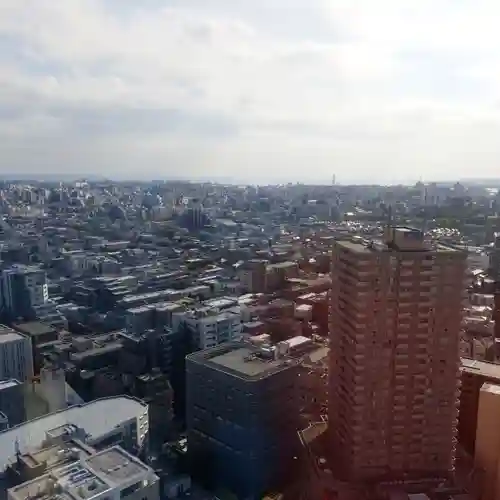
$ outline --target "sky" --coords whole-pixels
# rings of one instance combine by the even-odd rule
[[[496,0],[135,0],[0,0],[0,175],[100,175],[118,179],[182,178],[244,182],[330,182],[334,174],[339,183],[402,183],[474,177],[500,178],[500,2]]]

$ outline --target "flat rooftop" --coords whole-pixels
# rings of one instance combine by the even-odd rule
[[[486,383],[482,385],[481,392],[486,392],[497,395],[500,395],[500,386],[490,383]]]
[[[17,330],[28,335],[33,337],[46,334],[52,333],[55,331],[53,327],[44,323],[37,321],[21,323],[14,325]]]
[[[46,432],[71,424],[85,430],[89,437],[89,444],[112,431],[124,422],[138,417],[143,414],[147,413],[147,404],[133,398],[124,396],[99,399],[82,405],[76,405],[63,410],[40,417],[14,427],[0,433],[0,474],[4,471],[11,460],[15,459],[17,442],[21,453],[26,453],[39,447],[46,438]]]
[[[40,267],[24,265],[25,264],[13,264],[8,268],[3,271],[10,274],[17,274],[40,273],[44,272]]]
[[[259,380],[296,364],[291,358],[284,358],[278,359],[261,357],[256,355],[257,349],[251,347],[241,343],[226,343],[226,344],[192,354],[187,358],[193,361],[206,365],[225,372],[231,375],[249,380]]]
[[[141,476],[151,471],[147,466],[124,451],[121,447],[116,446],[93,455],[86,459],[86,464],[101,477],[111,480],[114,484],[126,481],[131,481],[135,477]]]
[[[178,309],[182,308],[182,304],[175,302],[162,302],[155,304],[155,306],[156,310],[160,312],[165,311],[175,311]]]
[[[210,308],[220,308],[229,307],[237,304],[238,303],[238,299],[233,297],[221,297],[219,298],[206,300],[203,305]]]
[[[11,328],[5,325],[0,325],[0,343],[5,343],[9,342],[22,340],[26,338],[26,337],[19,333],[15,331]]]
[[[0,381],[0,391],[16,386],[22,385],[21,382],[15,379],[10,379],[6,380]]]
[[[378,252],[392,252],[408,254],[421,254],[438,252],[439,253],[451,253],[456,254],[462,251],[452,247],[441,244],[439,244],[425,248],[410,250],[394,250],[390,248],[381,240],[363,240],[361,237],[360,240],[336,240],[337,245],[353,252],[358,253],[370,254]]]
[[[97,356],[116,351],[122,349],[123,345],[119,342],[114,342],[101,346],[95,346],[89,349],[80,352],[72,353],[71,352],[70,359],[76,361],[80,361],[93,356]]]
[[[52,469],[49,473],[15,487],[10,490],[11,497],[21,500],[28,498],[36,498],[40,500],[90,500],[118,487],[125,486],[135,482],[141,484],[142,480],[157,478],[151,469],[117,446],[116,446],[95,454],[81,458],[63,467]]]
[[[84,458],[91,455],[94,451],[92,448],[85,445],[77,440],[70,440],[63,444],[61,443],[20,455],[20,460],[28,467],[37,467],[42,464],[46,464],[47,470],[63,465],[80,457]]]
[[[250,377],[254,377],[258,375],[264,375],[284,363],[280,360],[271,360],[256,358],[251,358],[254,351],[248,348],[240,348],[215,357],[210,360],[213,363]]]
[[[158,298],[162,297],[166,297],[175,295],[179,293],[179,291],[171,289],[167,289],[163,290],[138,294],[131,294],[124,297],[120,300],[124,303]]]
[[[475,360],[467,358],[461,358],[461,371],[467,373],[474,375],[482,376],[494,380],[498,380],[500,383],[500,365],[483,361]]]

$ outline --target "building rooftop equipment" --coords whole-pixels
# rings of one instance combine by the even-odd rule
[[[148,485],[159,480],[159,479],[150,468],[118,446],[116,446],[87,457],[82,457],[77,461],[63,467],[51,470],[49,473],[10,489],[8,497],[17,500],[35,499],[40,500],[90,500],[94,498],[101,497],[103,493],[109,492],[109,498],[116,498],[120,496],[128,496],[123,492],[128,492],[128,495]]]
[[[115,447],[105,450],[86,459],[87,465],[100,476],[110,480],[114,483],[119,483],[125,480],[133,480],[139,476],[148,472],[149,468],[143,463],[136,459],[119,447]]]
[[[124,422],[134,419],[138,419],[145,414],[147,419],[148,405],[138,400],[125,396],[104,398],[80,405],[76,405],[60,411],[43,416],[11,428],[0,433],[0,476],[11,460],[15,458],[17,449],[21,454],[41,446],[46,439],[48,433],[71,426],[85,430],[90,445],[97,439],[110,433]]]
[[[66,442],[61,442],[22,454],[18,455],[17,460],[14,464],[15,468],[18,464],[22,464],[21,476],[28,470],[28,477],[34,477],[36,471],[40,470],[41,467],[43,471],[48,471],[56,467],[60,467],[66,464],[74,461],[82,457],[87,457],[96,451],[75,438]]]
[[[203,363],[232,375],[252,381],[260,380],[268,376],[285,369],[298,362],[286,357],[278,357],[276,354],[276,347],[257,347],[241,342],[228,342],[213,348],[191,354],[189,357],[192,361]]]
[[[391,227],[386,233],[384,240],[378,239],[371,240],[356,236],[343,240],[337,240],[336,244],[353,252],[360,253],[385,252],[398,251],[422,253],[423,252],[443,252],[456,254],[462,251],[459,249],[439,243],[436,244],[426,241],[421,231],[417,229],[402,227]]]

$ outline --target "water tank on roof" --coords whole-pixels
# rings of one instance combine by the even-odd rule
[[[289,344],[285,341],[281,341],[283,342],[279,342],[276,346],[276,351],[277,357],[282,357],[287,355],[289,351]]]

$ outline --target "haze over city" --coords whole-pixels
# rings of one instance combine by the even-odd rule
[[[500,2],[487,0],[0,0],[0,500],[500,500],[500,237]]]
[[[140,2],[129,0],[3,0],[0,4],[0,166],[1,174],[82,173],[120,178],[140,176],[227,179],[239,182],[329,182],[334,172],[339,182],[375,182],[386,183],[496,176],[500,154],[499,75],[500,35],[497,24],[500,5],[492,0],[474,1],[310,0],[230,0],[147,0]]]

